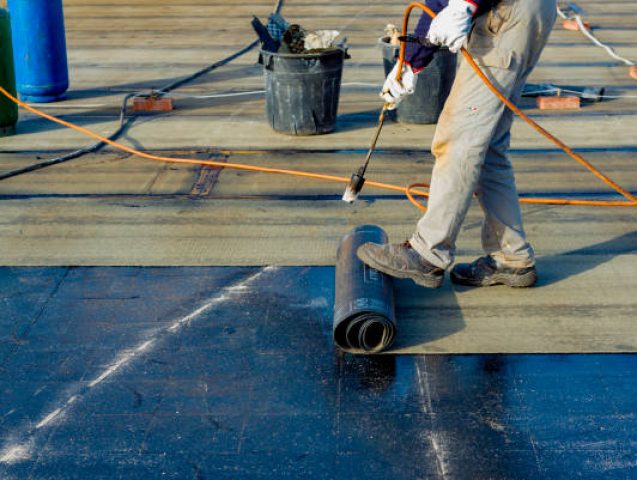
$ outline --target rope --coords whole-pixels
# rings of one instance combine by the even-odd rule
[[[581,32],[596,45],[602,48],[613,58],[621,62],[630,67],[637,65],[637,63],[618,55],[611,47],[605,44],[592,34],[592,32],[587,28],[582,19],[581,15],[576,13],[572,15],[566,14],[558,5],[557,12],[560,17],[566,20],[575,20]]]

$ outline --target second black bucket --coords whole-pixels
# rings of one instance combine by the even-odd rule
[[[456,55],[445,48],[441,48],[435,53],[431,62],[423,71],[417,74],[418,78],[414,94],[407,97],[399,104],[396,110],[396,118],[400,123],[421,124],[433,124],[437,122],[445,102],[450,92],[456,73]],[[383,54],[383,63],[386,76],[391,72],[399,56],[399,46],[390,44],[387,37],[383,37],[378,41]]]
[[[343,49],[331,49],[321,53],[305,54],[284,54],[262,51],[260,60],[264,67],[266,98],[266,113],[269,123],[275,131],[292,135],[312,135],[329,133],[335,130],[340,92],[343,64],[346,54]]]

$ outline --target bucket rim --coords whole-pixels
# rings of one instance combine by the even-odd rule
[[[396,49],[400,48],[400,44],[398,45],[393,45],[389,42],[390,38],[389,36],[382,36],[378,38],[377,44],[387,48],[396,48]]]
[[[335,48],[326,49],[326,51],[318,53],[306,53],[302,54],[284,53],[274,52],[262,49],[260,49],[260,54],[264,55],[273,56],[284,58],[294,58],[303,59],[318,58],[326,56],[333,55],[340,53],[344,58],[347,53],[345,49],[338,47],[333,47]]]

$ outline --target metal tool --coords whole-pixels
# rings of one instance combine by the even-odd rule
[[[387,111],[388,104],[384,104],[379,115],[378,124],[371,146],[366,156],[364,164],[359,168],[357,172],[353,173],[350,181],[343,195],[342,200],[348,203],[353,203],[358,197],[364,185],[365,181],[364,176],[375,148],[384,124],[386,109]]]
[[[425,37],[417,37],[413,35],[405,35],[403,36],[399,36],[398,39],[400,42],[411,43],[416,43],[426,47],[433,48],[439,48],[439,46],[431,42]]]

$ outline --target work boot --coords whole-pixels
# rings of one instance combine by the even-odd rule
[[[537,272],[534,266],[522,268],[516,268],[503,265],[499,265],[493,257],[488,255],[480,258],[471,263],[461,264],[455,265],[451,272],[451,279],[454,283],[467,286],[478,286],[507,285],[513,287],[531,287],[537,282]]]
[[[390,244],[380,245],[372,243],[367,243],[359,247],[357,251],[358,258],[366,264],[377,270],[393,277],[402,278],[409,278],[419,285],[430,288],[437,288],[441,286],[444,276],[444,270],[435,266],[424,259],[412,248],[409,242],[399,244]]]

